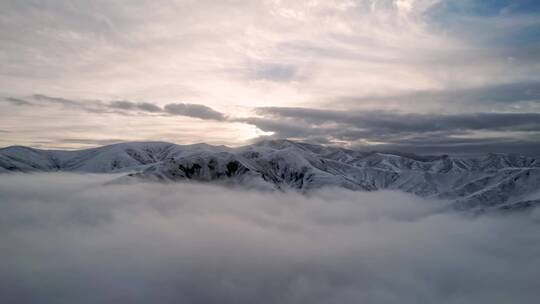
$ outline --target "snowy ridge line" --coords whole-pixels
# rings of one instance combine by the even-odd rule
[[[442,156],[424,156],[396,153],[364,152],[284,140],[269,140],[238,148],[232,148],[204,144],[180,145],[164,142],[129,142],[76,151],[44,150],[15,146],[0,149],[0,172],[50,172],[127,173],[124,179],[133,180],[179,181],[192,180],[202,182],[228,183],[246,187],[277,189],[294,189],[304,192],[323,187],[341,187],[353,190],[372,191],[383,189],[395,189],[422,196],[453,201],[455,208],[480,211],[485,209],[520,210],[539,205],[533,202],[540,198],[540,159],[516,155],[492,153],[464,157]]]

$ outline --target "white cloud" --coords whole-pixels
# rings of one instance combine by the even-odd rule
[[[102,185],[113,176],[57,174],[0,175],[0,247],[2,251],[0,262],[0,293],[5,301],[21,303],[94,302],[167,303],[348,303],[353,302],[376,303],[536,303],[538,296],[537,271],[540,267],[540,247],[539,214],[471,218],[457,214],[441,212],[442,203],[422,200],[408,195],[390,192],[364,193],[328,189],[309,197],[293,193],[251,192],[194,184],[156,184]]]
[[[437,2],[432,0],[364,1],[339,0],[325,1],[175,1],[162,0],[121,3],[76,1],[66,2],[27,3],[8,1],[2,5],[0,60],[5,64],[0,79],[10,94],[40,93],[71,98],[132,99],[148,99],[169,102],[173,99],[188,98],[190,102],[218,106],[227,104],[248,105],[314,105],[337,95],[370,95],[402,90],[436,89],[489,83],[495,78],[509,82],[530,67],[504,61],[497,50],[485,50],[442,31],[428,21],[424,14]],[[293,67],[299,72],[287,82],[256,78],[251,68],[253,61],[260,65],[277,64]],[[472,54],[479,58],[456,67],[456,61]],[[36,92],[27,92],[30,86]]]
[[[137,103],[152,102],[161,107],[170,103],[202,104],[230,116],[261,106],[299,106],[325,109],[358,110],[387,110],[403,112],[436,112],[507,111],[538,112],[538,99],[519,104],[460,102],[430,98],[433,92],[461,92],[486,87],[536,82],[539,69],[538,47],[533,38],[539,19],[536,14],[514,14],[507,12],[494,17],[453,15],[443,0],[316,0],[262,1],[240,0],[217,1],[203,0],[144,0],[124,2],[74,0],[70,1],[7,1],[0,2],[0,52],[2,97],[22,98],[36,93],[76,100],[130,100]],[[157,138],[181,143],[204,142],[239,145],[256,136],[249,126],[235,126],[218,135],[220,126],[207,122],[189,126],[189,120],[183,120],[178,124],[189,127],[178,130],[175,122],[169,123],[160,117],[153,117],[153,124],[168,132],[146,131],[146,121],[135,120],[127,122],[119,117],[107,118],[111,131],[99,132],[100,140],[115,138],[136,139]],[[75,137],[95,140],[95,130],[101,127],[99,114],[65,118],[71,112],[58,113],[42,112],[39,117],[16,105],[12,98],[11,105],[1,105],[0,129],[11,131],[13,137],[0,139],[2,145],[25,144],[53,146],[42,141],[54,142],[55,138],[39,133],[50,128],[49,120],[72,120],[68,126],[80,130]],[[126,129],[125,124],[143,124],[140,130]],[[464,1],[465,8],[477,1]],[[426,91],[428,98],[416,99]],[[411,98],[394,98],[403,95]]]

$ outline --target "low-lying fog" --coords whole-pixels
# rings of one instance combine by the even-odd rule
[[[537,303],[540,295],[540,210],[520,214],[472,217],[444,211],[445,203],[425,200],[398,192],[355,192],[327,188],[308,197],[299,194],[246,191],[197,184],[153,184],[105,185],[114,175],[37,174],[35,175],[0,175],[0,298],[3,303],[329,303]]]

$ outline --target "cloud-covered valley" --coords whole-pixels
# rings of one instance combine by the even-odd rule
[[[121,184],[109,183],[115,175],[48,174],[0,175],[0,295],[7,303],[149,303],[491,303],[536,303],[539,296],[540,246],[540,210],[520,214],[471,216],[445,211],[446,202],[425,200],[398,192],[356,192],[326,188],[308,196],[292,193],[246,191],[191,183],[166,184],[148,183]]]

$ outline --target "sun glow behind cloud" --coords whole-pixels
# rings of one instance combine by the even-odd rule
[[[497,50],[481,49],[457,35],[448,35],[429,22],[426,16],[440,1],[235,1],[228,3],[205,1],[160,1],[139,1],[128,6],[117,3],[95,1],[91,4],[83,1],[32,4],[5,2],[2,19],[5,25],[3,31],[5,72],[0,76],[10,94],[28,94],[27,88],[30,83],[35,92],[72,98],[149,99],[157,102],[180,98],[215,106],[230,104],[255,106],[268,105],[310,105],[339,95],[354,96],[371,95],[406,90],[438,89],[456,86],[462,87],[493,82],[494,70],[522,71],[519,56],[515,54],[516,62],[498,61]],[[483,57],[457,66],[455,60],[466,54]],[[505,81],[512,81],[512,75],[507,73]],[[25,79],[24,84],[19,81],[22,75]]]
[[[2,145],[17,144],[51,147],[66,147],[59,137],[48,135],[61,125],[78,133],[76,137],[95,141],[164,139],[180,143],[200,141],[216,144],[240,145],[264,135],[284,135],[277,127],[283,121],[274,121],[273,126],[241,122],[244,117],[261,117],[253,114],[263,107],[300,107],[330,111],[359,112],[423,113],[427,115],[481,113],[539,113],[540,30],[539,7],[535,1],[415,0],[251,1],[247,0],[219,1],[156,0],[125,3],[100,0],[84,1],[25,2],[8,0],[0,3],[0,59],[2,63],[0,97]],[[172,119],[149,115],[148,106],[160,107],[177,103],[203,106],[232,119],[217,121],[201,121],[179,116]],[[145,106],[139,117],[89,112],[87,107],[96,102],[128,101]],[[46,107],[32,108],[23,102],[36,94],[77,101],[84,113]],[[356,136],[350,138],[320,137],[316,140],[351,145],[377,142],[392,144],[381,134],[379,138]],[[302,133],[302,121],[298,121],[297,132],[288,137],[306,140],[314,139]],[[526,141],[535,140],[537,133],[524,136]],[[68,134],[63,140],[73,139],[74,135]],[[108,129],[100,123],[107,119]],[[136,123],[141,123],[140,129],[133,128]],[[500,137],[511,136],[503,132]]]

